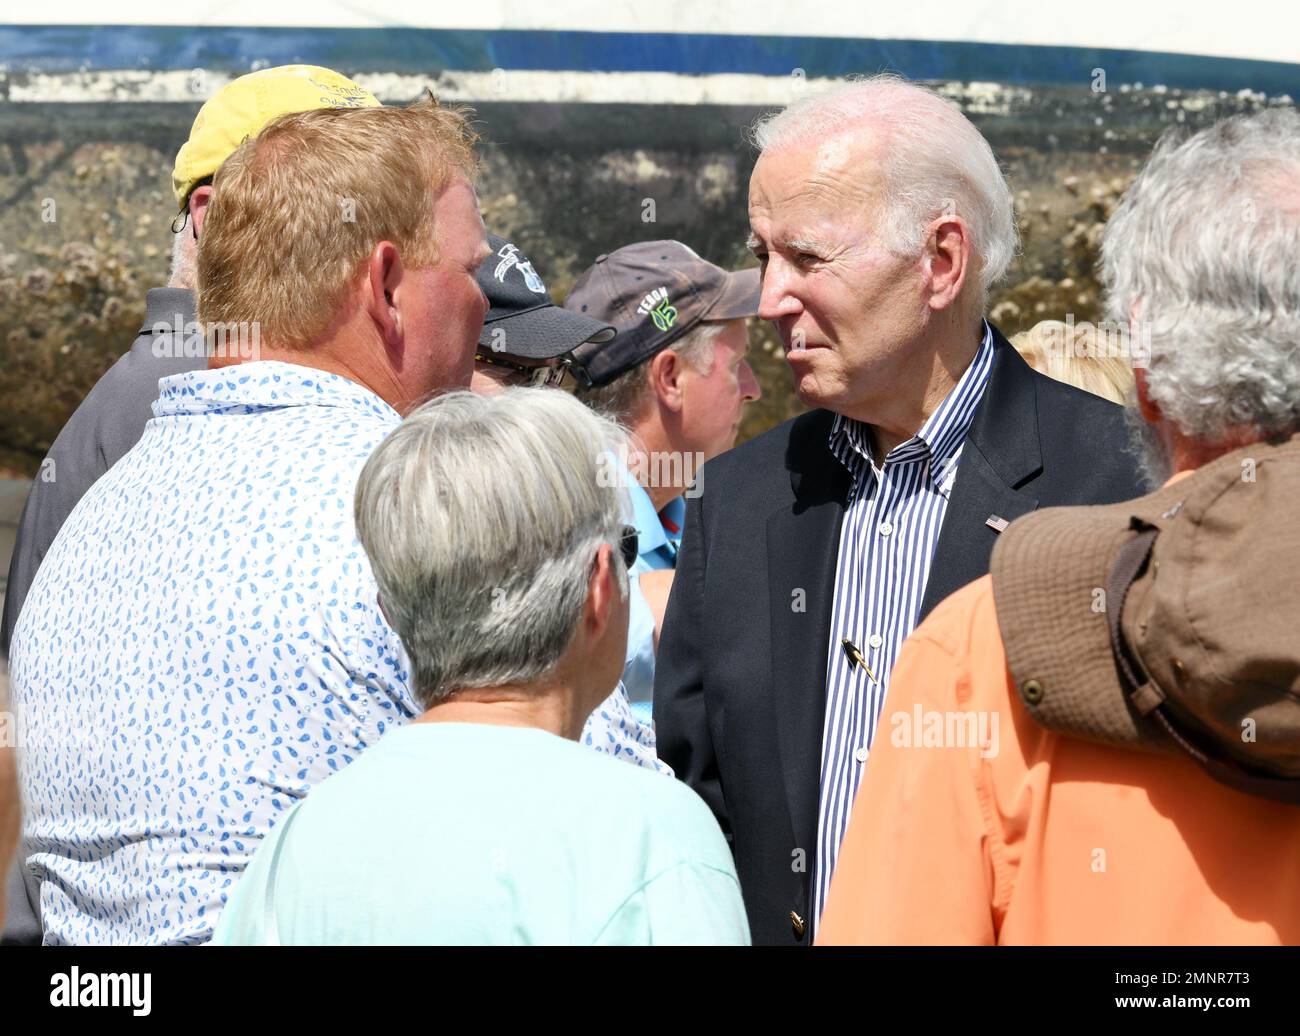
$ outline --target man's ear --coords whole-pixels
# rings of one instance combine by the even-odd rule
[[[664,348],[652,358],[649,367],[649,377],[651,387],[660,404],[670,411],[676,412],[682,410],[682,390],[680,382],[684,367],[681,355],[670,348]]]
[[[362,288],[365,309],[375,324],[386,346],[391,350],[400,353],[404,342],[404,331],[396,297],[400,289],[403,276],[403,266],[396,246],[387,241],[380,241],[374,248],[366,260],[365,269],[366,276]]]
[[[197,241],[201,228],[206,215],[206,211],[212,197],[213,189],[212,185],[204,185],[195,189],[189,197],[188,206],[193,235]]]
[[[946,310],[959,298],[971,265],[971,246],[969,232],[963,220],[955,216],[945,216],[933,222],[927,242],[927,252],[930,290],[929,307],[935,310]]]
[[[1144,420],[1151,424],[1156,425],[1160,424],[1163,418],[1159,405],[1152,400],[1149,395],[1145,368],[1137,366],[1134,370],[1136,392],[1138,403],[1139,411]]]

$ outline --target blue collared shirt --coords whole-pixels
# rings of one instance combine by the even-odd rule
[[[637,528],[639,556],[632,569],[627,653],[623,681],[634,712],[646,723],[650,723],[655,667],[654,618],[640,588],[638,576],[644,572],[675,568],[686,508],[683,496],[675,497],[657,513],[649,494],[629,473],[628,490],[633,512],[632,521]],[[672,533],[664,526],[665,518],[677,529]]]
[[[902,643],[915,626],[966,435],[989,378],[994,353],[991,330],[986,322],[982,341],[967,371],[912,438],[892,449],[878,466],[872,456],[870,427],[838,415],[831,427],[830,448],[854,479],[839,541],[827,665],[826,702],[822,748],[818,828],[813,887],[814,927],[822,910],[849,815],[887,695],[891,671]],[[841,643],[845,637],[861,652],[875,680],[849,659]]]

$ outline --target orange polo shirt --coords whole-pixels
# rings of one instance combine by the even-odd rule
[[[1012,684],[996,616],[990,576],[952,595],[914,632],[902,649],[837,865],[817,939],[823,944],[1300,944],[1300,809],[1244,795],[1217,783],[1183,757],[1107,747],[1045,731],[1025,712]]]

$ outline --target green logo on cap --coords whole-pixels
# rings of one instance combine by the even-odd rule
[[[660,332],[668,331],[675,322],[679,311],[669,303],[667,288],[661,287],[646,295],[638,307],[638,311],[644,315],[649,315]]]
[[[675,322],[678,312],[666,299],[653,309],[650,315],[656,326],[661,331],[667,331]]]

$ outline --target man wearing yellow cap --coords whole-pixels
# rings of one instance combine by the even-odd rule
[[[270,120],[288,113],[324,108],[379,107],[374,95],[337,72],[317,66],[289,65],[261,70],[235,79],[202,105],[188,138],[177,154],[172,187],[180,207],[173,229],[177,230],[169,285],[148,291],[146,319],[134,344],[95,385],[57,437],[30,492],[16,535],[0,629],[0,655],[7,657],[23,603],[39,567],[61,527],[90,486],[136,444],[151,416],[160,378],[207,367],[207,356],[197,332],[195,304],[197,241],[211,196],[214,173],[243,140],[255,136]],[[6,941],[39,943],[41,932],[36,909],[38,886],[17,864],[9,874],[9,912],[4,933]]]

